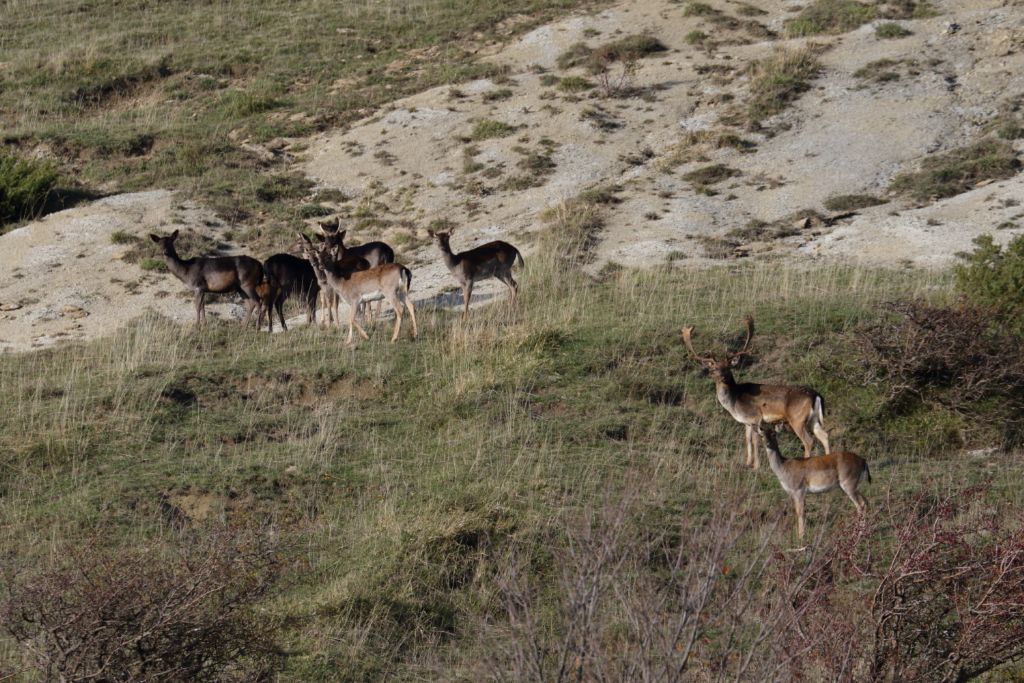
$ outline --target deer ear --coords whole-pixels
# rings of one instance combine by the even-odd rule
[[[173,240],[177,238],[179,234],[179,230],[177,228],[170,236],[171,239]]]
[[[154,234],[149,234],[150,239],[155,243],[159,243],[159,242],[161,238],[158,236]]]
[[[427,231],[429,236],[432,238],[433,238],[437,235],[436,234],[433,230],[428,229]]]

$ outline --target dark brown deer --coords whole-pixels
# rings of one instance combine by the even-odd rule
[[[757,425],[756,429],[759,436],[764,440],[770,466],[783,489],[793,500],[797,518],[797,532],[799,538],[803,539],[805,528],[804,502],[807,493],[824,493],[839,486],[854,504],[859,514],[863,514],[867,509],[867,502],[857,488],[866,479],[870,484],[871,476],[867,461],[852,452],[833,452],[822,456],[800,459],[785,459],[779,451],[774,429]]]
[[[150,233],[150,238],[160,246],[166,264],[170,272],[195,292],[196,325],[201,326],[206,323],[205,299],[206,293],[217,293],[238,292],[248,303],[246,314],[242,322],[243,327],[248,325],[254,308],[263,309],[259,289],[264,280],[263,266],[257,259],[247,256],[201,257],[181,259],[175,250],[174,243],[180,232],[176,230],[170,235],[162,237]]]
[[[512,268],[517,262],[521,267],[524,263],[520,253],[514,246],[503,241],[493,241],[461,253],[453,253],[450,246],[450,238],[454,231],[453,227],[445,232],[428,231],[440,250],[446,266],[461,286],[464,300],[463,320],[468,317],[471,296],[474,283],[494,277],[500,280],[511,290],[511,306],[516,304],[518,286],[512,275]]]
[[[355,246],[344,246],[344,240],[347,230],[340,229],[340,217],[333,220],[319,223],[325,243],[333,252],[336,259],[342,258],[345,254],[366,259],[371,267],[395,262],[395,256],[394,249],[382,241],[375,241]]]
[[[262,265],[268,281],[276,284],[268,295],[269,300],[266,305],[267,316],[272,318],[275,309],[283,329],[288,330],[283,314],[283,305],[289,297],[296,296],[304,306],[309,324],[314,324],[320,286],[312,265],[304,259],[284,252],[270,257]]]
[[[713,356],[701,356],[694,350],[691,339],[693,327],[685,327],[682,331],[683,342],[694,356],[708,371],[715,383],[718,401],[736,420],[745,426],[746,464],[757,469],[759,464],[756,426],[762,422],[770,424],[785,422],[790,426],[803,445],[805,458],[810,456],[814,441],[806,426],[810,423],[814,434],[822,444],[827,455],[829,449],[828,435],[823,426],[824,401],[821,395],[814,390],[803,386],[748,383],[736,383],[730,368],[739,364],[740,358],[749,353],[748,349],[754,333],[753,320],[749,316],[745,318],[746,328],[746,339],[741,349],[717,359]]]
[[[317,250],[310,241],[306,240],[303,245],[303,253],[313,266],[322,286],[329,286],[349,307],[349,328],[346,343],[352,345],[354,328],[365,339],[370,338],[356,320],[357,307],[364,296],[380,293],[387,299],[395,311],[396,320],[391,342],[398,341],[403,317],[403,305],[409,312],[412,324],[412,335],[415,340],[418,333],[414,307],[410,295],[412,273],[407,267],[396,263],[386,264],[363,270],[347,269],[335,262],[327,249]]]

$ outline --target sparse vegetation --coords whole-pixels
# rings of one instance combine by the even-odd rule
[[[576,43],[558,57],[556,61],[559,68],[584,67],[594,73],[607,69],[608,65],[614,62],[634,61],[666,50],[665,45],[652,36],[644,34],[627,36],[594,48],[590,47],[584,43]]]
[[[877,205],[886,203],[886,200],[873,195],[859,194],[851,194],[849,195],[837,195],[829,198],[824,201],[824,207],[830,211],[844,212],[853,211]]]
[[[880,39],[897,39],[913,35],[913,32],[898,24],[890,22],[886,22],[878,25],[875,29],[875,35]]]
[[[740,171],[729,167],[723,164],[714,164],[709,166],[703,167],[687,173],[683,175],[683,179],[699,187],[705,187],[719,183],[729,178],[740,175]]]
[[[786,37],[801,37],[822,34],[836,34],[850,31],[875,18],[877,10],[873,5],[861,3],[854,0],[817,0],[803,9],[796,17],[785,24]]]
[[[56,183],[58,175],[54,166],[47,162],[24,159],[0,151],[0,235],[5,224],[26,218],[41,209]]]
[[[996,326],[1008,326],[1024,334],[1024,244],[1024,236],[1016,236],[1004,247],[997,244],[990,235],[983,235],[974,240],[975,248],[971,253],[961,255],[961,263],[954,268],[957,288],[972,304],[985,310],[999,312],[999,321]]]
[[[515,126],[499,121],[491,119],[481,119],[476,122],[469,136],[472,141],[480,141],[507,136],[518,130]]]
[[[809,48],[792,50],[783,50],[776,53],[771,57],[754,64],[751,68],[750,100],[747,107],[747,120],[754,123],[784,110],[804,92],[809,89],[811,80],[816,76],[820,69],[820,64],[813,50]]]
[[[886,58],[870,62],[854,72],[853,76],[860,79],[873,81],[881,83],[899,80],[901,76],[901,71],[905,70],[912,75],[918,73],[916,61],[907,59],[895,60]]]
[[[594,84],[587,79],[579,76],[568,76],[558,80],[557,88],[562,91],[572,93],[585,91],[593,88]]]
[[[1019,170],[1021,165],[1012,146],[1001,140],[986,139],[958,149],[928,157],[923,160],[918,171],[900,173],[890,185],[890,191],[909,196],[920,203],[936,198],[950,197],[973,188],[979,182],[1013,177]]]
[[[485,102],[490,102],[503,101],[511,98],[514,94],[512,90],[508,88],[500,88],[487,91],[482,96],[482,100]]]

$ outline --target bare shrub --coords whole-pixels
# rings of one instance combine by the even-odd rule
[[[252,610],[253,604],[273,586],[281,565],[275,544],[258,534],[218,532],[172,545],[157,542],[133,548],[106,548],[96,541],[82,547],[66,546],[49,568],[28,574],[16,572],[9,562],[5,582],[8,591],[0,609],[3,630],[21,645],[26,662],[46,680],[75,681],[176,681],[259,680],[275,668],[274,622]]]
[[[791,660],[792,674],[795,680],[966,681],[1024,655],[1024,514],[1008,514],[983,505],[986,486],[953,491],[938,501],[922,495],[911,501],[894,501],[864,526],[850,525],[838,531],[812,562],[811,579],[803,582],[804,591],[794,603],[804,612],[798,628],[788,631],[784,651],[806,651],[806,656]],[[783,561],[778,579],[786,582],[787,563]],[[871,539],[890,538],[882,549]],[[808,575],[800,560],[791,560],[803,574]]]
[[[989,310],[972,306],[940,307],[914,302],[901,302],[888,305],[897,316],[884,318],[862,329],[859,336],[869,380],[888,389],[888,408],[898,410],[916,402],[935,402],[953,411],[972,415],[977,420],[984,416],[989,423],[1003,423],[1006,437],[1011,443],[1019,438],[1021,430],[1021,412],[1024,407],[1024,361],[1014,350],[1019,347],[1020,338],[1005,326]]]

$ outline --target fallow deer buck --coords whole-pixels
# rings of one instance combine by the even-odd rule
[[[249,302],[242,325],[247,326],[254,308],[258,308],[257,326],[263,306],[261,292],[268,292],[262,264],[254,258],[242,255],[238,256],[180,258],[175,249],[174,243],[180,232],[176,230],[170,235],[162,237],[150,233],[151,240],[159,245],[169,271],[195,292],[196,327],[202,326],[206,322],[205,297],[207,293],[217,293],[238,292]]]
[[[509,243],[502,241],[493,241],[464,252],[453,253],[450,246],[450,238],[456,229],[452,228],[445,232],[427,231],[435,241],[442,254],[445,264],[462,288],[464,303],[463,319],[467,319],[474,283],[494,277],[504,283],[511,291],[511,306],[516,304],[518,286],[512,275],[512,269],[515,264],[524,265],[523,259],[519,251]]]
[[[395,263],[386,264],[363,270],[345,269],[334,262],[329,253],[315,249],[308,239],[303,244],[304,255],[313,266],[322,287],[330,287],[349,307],[349,326],[346,344],[352,344],[354,327],[365,340],[370,338],[356,320],[358,305],[364,296],[380,292],[395,310],[396,320],[391,342],[398,341],[403,317],[403,305],[409,312],[413,328],[412,335],[415,340],[418,334],[415,312],[410,294],[412,272],[403,265]]]
[[[746,339],[742,348],[723,357],[701,356],[694,350],[691,338],[694,327],[685,327],[682,331],[683,342],[696,359],[707,369],[716,386],[717,399],[733,418],[745,426],[746,465],[758,469],[759,461],[756,427],[761,422],[772,424],[786,422],[802,442],[805,458],[810,457],[814,441],[807,428],[809,422],[814,435],[822,444],[826,454],[830,452],[828,435],[823,425],[824,401],[821,395],[813,389],[801,386],[748,383],[736,383],[730,368],[739,364],[740,358],[747,354],[754,333],[753,320],[748,315],[745,319],[746,327]]]
[[[866,479],[870,484],[871,476],[867,461],[852,452],[833,452],[825,455],[801,459],[786,459],[780,455],[774,429],[766,429],[761,425],[757,425],[757,432],[764,441],[770,466],[784,491],[792,498],[797,516],[797,533],[801,540],[805,534],[805,497],[807,493],[824,493],[839,486],[855,505],[859,514],[863,514],[867,508],[867,502],[857,488]]]
[[[299,240],[299,244],[306,261],[313,270],[319,284],[320,299],[324,313],[324,319],[321,325],[328,326],[334,325],[340,327],[341,323],[339,310],[340,300],[336,292],[328,285],[323,277],[323,271],[318,271],[310,259],[309,254],[317,254],[319,259],[333,264],[339,269],[346,271],[365,270],[370,269],[370,264],[366,259],[356,256],[346,256],[339,259],[334,256],[335,251],[325,243],[322,236],[318,236],[320,244],[314,244],[310,238],[302,233],[297,233]]]
[[[341,218],[336,216],[333,220],[318,222],[322,234],[324,243],[337,262],[347,257],[362,258],[366,260],[369,268],[395,262],[395,254],[392,247],[381,241],[374,241],[354,246],[345,246],[344,241],[347,230],[341,229]],[[375,299],[363,300],[359,307],[365,311],[370,310],[369,303]],[[336,309],[338,303],[335,297],[334,304]],[[380,304],[376,312],[380,313]],[[378,301],[384,297],[377,297]]]

